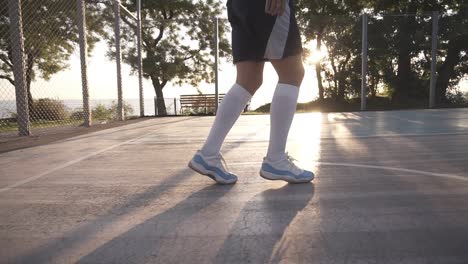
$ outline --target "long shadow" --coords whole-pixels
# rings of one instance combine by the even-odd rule
[[[177,172],[172,176],[158,185],[150,188],[141,193],[136,194],[130,197],[126,203],[118,205],[107,212],[102,216],[64,234],[59,238],[54,238],[45,244],[31,250],[25,254],[16,257],[12,263],[49,263],[55,256],[59,256],[62,252],[84,242],[87,238],[100,231],[108,225],[114,222],[117,217],[133,212],[133,210],[147,205],[150,201],[158,199],[163,193],[175,187],[190,175],[195,173],[190,169],[186,168],[186,163],[182,164],[185,168]],[[227,153],[237,148],[242,144],[242,140],[234,144],[230,144],[224,148],[223,153]],[[263,129],[263,125],[260,129],[245,136],[244,139],[248,139]],[[216,185],[216,187],[221,187]]]
[[[280,260],[284,252],[274,252],[275,246],[284,237],[285,231],[298,213],[305,208],[314,195],[314,184],[303,184],[297,185],[288,184],[278,189],[271,189],[261,192],[249,201],[240,213],[230,232],[228,237],[225,241],[215,257],[215,263],[265,263],[274,262]]]
[[[119,236],[111,240],[98,248],[89,254],[81,258],[77,263],[148,263],[149,259],[157,260],[158,256],[163,257],[164,253],[162,249],[164,242],[164,238],[175,234],[180,225],[198,212],[215,202],[230,191],[232,188],[232,186],[212,186],[206,187],[190,196],[170,209],[149,219],[143,223],[136,226]]]

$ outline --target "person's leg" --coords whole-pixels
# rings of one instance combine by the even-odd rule
[[[250,61],[246,62],[240,62],[236,64],[237,72],[237,78],[236,83],[228,92],[223,99],[218,109],[215,120],[206,141],[201,150],[202,153],[206,156],[213,156],[218,154],[221,148],[223,141],[253,95],[262,84],[264,62],[259,62]]]
[[[223,99],[218,109],[215,120],[206,141],[201,150],[197,152],[189,164],[189,167],[202,174],[210,177],[220,184],[231,184],[237,182],[237,176],[227,171],[222,162],[222,157],[220,153],[221,146],[226,136],[242,112],[248,102],[256,91],[262,84],[262,80],[264,63],[260,62],[248,61],[250,62],[239,62],[236,64],[237,70],[237,78],[236,82]]]
[[[299,92],[299,88],[302,82],[304,75],[304,71],[301,54],[280,60],[273,60],[271,61],[279,77],[279,81],[272,100],[270,111],[271,126],[270,135],[270,141],[267,154],[267,159],[274,161],[278,160],[284,157],[287,138],[289,131],[296,109]]]
[[[289,131],[296,109],[300,86],[304,76],[304,70],[301,55],[297,55],[284,58],[281,60],[273,60],[271,61],[279,77],[279,82],[276,88],[271,105],[270,112],[271,127],[270,130],[270,139],[267,156],[265,158],[260,171],[260,175],[264,178],[271,180],[284,180],[291,183],[301,183],[310,182],[315,177],[312,172],[301,169],[295,165],[292,158],[287,155],[285,151],[286,143]]]

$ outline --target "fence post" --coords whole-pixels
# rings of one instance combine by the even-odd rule
[[[137,0],[137,38],[138,62],[138,71],[139,85],[140,113],[140,117],[145,117],[144,100],[143,79],[142,58],[142,52],[141,48],[142,46],[141,17],[141,0]]]
[[[118,92],[117,119],[120,121],[124,120],[123,97],[122,90],[122,86],[121,63],[121,56],[120,33],[120,0],[114,0],[113,4],[114,10],[114,14],[115,18],[114,21],[115,43],[116,60],[117,70],[117,82]]]
[[[215,53],[215,102],[215,113],[217,113],[219,102],[219,18],[215,16],[214,21],[214,33]]]
[[[91,111],[90,107],[89,94],[88,80],[87,71],[87,49],[86,26],[85,4],[84,0],[77,0],[76,4],[77,4],[78,21],[77,21],[79,32],[80,59],[81,63],[81,72],[82,88],[83,104],[84,124],[86,127],[90,127],[92,123]]]
[[[177,100],[178,99],[174,98],[174,111],[176,117],[177,115]]]
[[[364,13],[362,16],[362,71],[361,75],[362,79],[361,84],[361,111],[365,111],[366,110],[367,84],[367,73],[368,51],[368,14]]]
[[[10,21],[10,37],[12,52],[12,59],[15,88],[17,115],[18,115],[17,120],[20,136],[29,136],[31,133],[30,128],[29,111],[27,91],[25,83],[24,50],[24,45],[22,23],[21,4],[21,0],[8,0],[8,9]]]
[[[430,109],[435,107],[436,95],[436,87],[437,77],[436,73],[437,69],[436,70],[437,62],[437,49],[438,35],[437,37],[438,31],[438,25],[439,15],[438,11],[434,11],[432,14],[432,43],[431,64],[431,71],[430,88],[429,105]]]

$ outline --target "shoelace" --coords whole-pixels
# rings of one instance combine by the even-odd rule
[[[298,160],[296,159],[291,156],[286,152],[286,158],[288,162],[289,163],[291,168],[294,172],[299,174],[299,172],[300,174],[303,170],[298,167],[294,162]]]
[[[219,155],[217,156],[222,163],[222,164],[226,170],[227,171],[229,171],[229,167],[228,167],[227,163],[224,158],[221,154],[217,154]]]

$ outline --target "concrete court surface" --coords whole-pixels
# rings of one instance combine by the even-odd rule
[[[207,177],[198,175],[186,167],[187,162],[201,145],[213,121],[213,117],[183,117],[154,119],[80,136],[46,145],[0,154],[0,263],[409,263],[468,263],[468,109],[321,114],[319,113],[297,114],[291,130],[288,151],[306,168],[315,170],[317,176],[312,184],[292,185],[281,182],[268,182],[257,175],[268,142],[269,115],[242,116],[228,137],[222,150],[231,170],[240,176],[235,186],[217,186]]]

